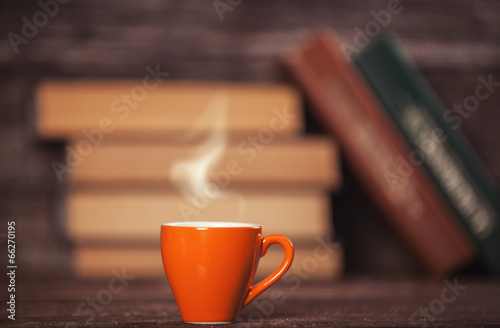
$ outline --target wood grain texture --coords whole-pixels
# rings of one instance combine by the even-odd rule
[[[345,1],[332,3],[326,0],[303,1],[243,2],[231,12],[226,12],[222,22],[210,2],[188,1],[157,1],[135,2],[125,5],[116,0],[94,1],[73,1],[61,7],[57,15],[49,20],[27,44],[21,44],[16,55],[7,37],[1,40],[0,70],[10,72],[76,75],[111,75],[124,76],[140,74],[148,64],[159,63],[170,70],[174,77],[215,79],[273,80],[282,75],[274,60],[318,25],[329,25],[336,28],[344,41],[353,45],[357,27],[364,30],[367,23],[374,20],[371,10],[378,12],[387,8],[387,1]],[[498,66],[499,43],[499,24],[495,14],[500,10],[500,4],[494,0],[473,2],[448,0],[437,2],[401,2],[401,12],[391,16],[388,26],[403,38],[403,43],[423,66],[472,68]],[[3,30],[20,34],[22,25],[19,19],[24,16],[29,18],[40,9],[34,2],[29,8],[26,3],[8,3],[0,16]]]
[[[241,311],[240,320],[230,327],[409,327],[424,326],[410,321],[410,316],[421,308],[428,308],[433,300],[440,300],[442,291],[449,287],[441,281],[430,282],[405,280],[343,280],[335,282],[314,283],[305,279],[298,284],[281,282],[271,288]],[[18,296],[18,310],[16,321],[9,323],[8,327],[62,327],[66,325],[77,327],[81,326],[104,327],[192,327],[192,325],[182,323],[176,304],[166,279],[150,281],[129,280],[121,292],[113,294],[111,301],[94,309],[85,302],[91,298],[103,295],[110,281],[105,279],[89,282],[67,281],[20,282]],[[457,284],[467,286],[436,315],[430,312],[432,321],[426,322],[429,327],[495,327],[500,326],[500,297],[500,284],[498,280],[489,281],[467,280],[458,277]],[[448,278],[451,285],[455,282],[454,278]],[[449,292],[445,292],[445,297],[450,297]]]

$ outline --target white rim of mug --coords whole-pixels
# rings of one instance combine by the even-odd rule
[[[234,222],[212,221],[183,221],[181,222],[170,222],[162,224],[162,226],[182,227],[197,228],[244,228],[261,227],[257,224],[238,222]]]

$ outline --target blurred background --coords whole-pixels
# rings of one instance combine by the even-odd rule
[[[285,70],[280,59],[320,26],[333,27],[343,42],[355,45],[357,31],[374,19],[372,12],[386,9],[388,1],[159,1],[89,1],[73,0],[42,7],[37,1],[1,1],[0,6],[0,193],[1,240],[6,240],[7,221],[15,220],[19,275],[29,277],[109,276],[109,259],[136,257],[145,277],[159,268],[148,266],[157,259],[158,231],[139,228],[157,221],[150,220],[177,221],[165,216],[178,208],[185,196],[174,180],[195,169],[187,161],[202,157],[213,149],[221,169],[231,160],[243,162],[250,154],[242,155],[237,146],[259,133],[284,105],[296,116],[290,125],[272,140],[259,158],[237,174],[222,201],[193,216],[254,221],[255,216],[271,217],[295,213],[295,219],[261,223],[275,227],[286,227],[286,233],[305,251],[304,260],[317,244],[316,235],[327,241],[334,234],[336,256],[318,275],[323,278],[345,275],[420,275],[422,269],[412,254],[364,191],[344,160],[336,141],[328,136],[314,117],[302,91]],[[447,109],[474,93],[480,75],[500,82],[500,2],[492,0],[455,1],[401,1],[401,12],[392,15],[386,27],[395,32]],[[130,116],[128,125],[113,132],[59,182],[54,163],[65,163],[69,145],[76,148],[84,136],[86,117],[98,123],[110,109],[113,100],[142,83],[144,76],[158,69],[165,74],[161,85],[150,93],[137,109],[146,112],[148,103],[157,112],[173,98],[178,106],[158,116]],[[500,179],[500,113],[500,91],[495,90],[459,126],[497,183]],[[225,111],[227,129],[219,127],[217,109]],[[80,116],[63,114],[72,104],[81,109]],[[182,162],[186,164],[178,173],[172,174],[173,166]],[[130,227],[118,233],[115,225],[124,223]],[[158,163],[165,163],[165,174],[146,175],[163,169]],[[122,219],[129,213],[142,213],[142,217]],[[194,109],[182,108],[190,100]],[[134,238],[134,231],[142,232],[141,238]],[[26,22],[38,22],[33,30]],[[154,121],[175,122],[164,126]],[[184,115],[189,109],[199,114]],[[201,117],[202,128],[195,128]],[[106,217],[115,218],[107,224]]]

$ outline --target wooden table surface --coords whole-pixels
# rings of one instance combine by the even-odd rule
[[[451,277],[447,281],[409,280],[345,279],[333,282],[287,281],[275,285],[242,310],[240,321],[227,327],[443,327],[500,327],[500,280],[463,278]],[[3,314],[1,327],[197,327],[182,322],[173,296],[166,280],[145,281],[127,280],[121,285],[116,282],[109,288],[110,280],[92,281],[19,281],[16,293],[17,306],[16,321],[7,320]]]

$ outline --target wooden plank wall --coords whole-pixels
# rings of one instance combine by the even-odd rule
[[[341,0],[282,1],[244,0],[231,11],[226,11],[222,22],[210,0],[164,1],[73,0],[58,7],[58,12],[15,52],[7,36],[10,31],[22,36],[23,16],[31,20],[42,9],[36,1],[2,1],[0,5],[0,214],[2,226],[10,219],[18,222],[18,251],[24,274],[51,275],[65,275],[70,273],[69,263],[70,251],[61,222],[55,219],[61,209],[58,202],[65,185],[58,183],[49,164],[64,159],[63,144],[42,142],[38,140],[33,128],[33,88],[40,79],[51,77],[79,78],[84,77],[100,78],[143,77],[147,66],[157,66],[170,73],[169,79],[265,81],[289,81],[278,58],[319,25],[333,26],[345,42],[354,44],[355,28],[364,29],[367,23],[374,20],[371,11],[387,10],[388,1]],[[387,26],[397,33],[447,107],[463,102],[464,98],[474,93],[478,77],[492,75],[494,81],[500,81],[500,2],[495,0],[446,0],[442,1],[401,1],[402,11],[392,16]],[[500,182],[500,87],[488,99],[481,102],[479,108],[463,121],[462,129],[496,179]],[[350,241],[350,264],[353,271],[369,272],[370,265],[361,242]],[[345,220],[337,223],[344,232],[355,231],[354,240],[370,233],[348,223],[349,209],[341,209]],[[361,201],[352,198],[360,191],[355,188],[345,194],[354,203]],[[371,213],[374,209],[368,205],[366,212]],[[374,227],[380,224],[375,218]]]

